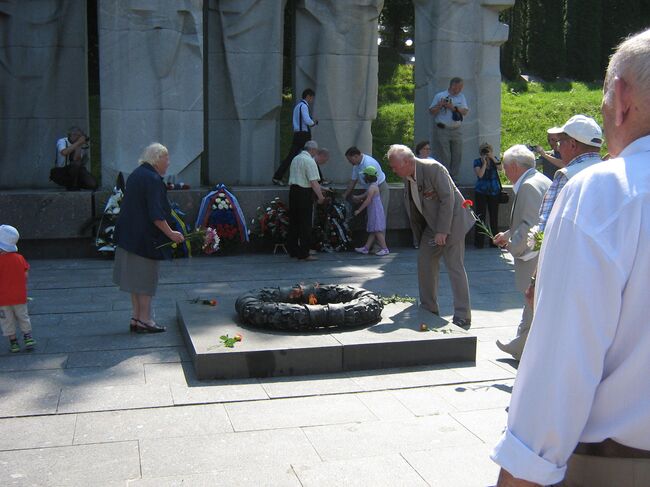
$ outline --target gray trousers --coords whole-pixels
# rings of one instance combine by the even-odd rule
[[[515,338],[509,342],[507,346],[510,354],[517,360],[521,360],[521,356],[528,336],[533,317],[533,308],[530,307],[524,296],[524,307],[523,307],[521,320],[517,330],[517,334]]]
[[[650,485],[650,459],[622,458],[607,458],[577,454],[573,454],[568,461],[565,479],[556,486],[559,487],[645,487]]]
[[[445,166],[448,170],[453,180],[457,182],[457,177],[459,172],[462,158],[462,128],[440,128],[434,125],[432,141],[432,149],[433,157]]]
[[[0,325],[2,329],[3,336],[7,336],[7,337],[16,335],[16,325],[17,323],[23,334],[32,332],[30,318],[28,312],[28,304],[18,304],[20,305],[6,306],[0,306]]]
[[[466,320],[471,320],[471,315],[469,289],[464,263],[465,242],[464,238],[455,243],[442,246],[431,246],[428,242],[434,238],[433,232],[428,226],[423,233],[419,244],[418,259],[418,276],[420,303],[425,309],[438,314],[439,310],[437,299],[437,294],[439,282],[439,263],[442,256],[449,276],[453,298],[455,317]]]

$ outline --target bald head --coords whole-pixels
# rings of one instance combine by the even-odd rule
[[[602,107],[605,131],[605,135],[610,153],[615,157],[628,145],[635,140],[650,133],[650,114],[647,108],[650,103],[650,28],[625,40],[616,49],[610,60],[607,71],[603,89],[604,93]]]

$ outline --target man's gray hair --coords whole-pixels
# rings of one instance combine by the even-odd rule
[[[611,57],[607,70],[604,89],[605,93],[605,98],[609,101],[613,87],[612,82],[615,77],[625,78],[628,82],[633,84],[639,91],[642,97],[647,100],[650,99],[650,28],[644,31],[629,37],[618,46]]]
[[[415,158],[414,154],[411,149],[407,146],[400,144],[394,144],[390,146],[386,156],[389,159],[394,156],[402,160],[411,160]]]
[[[310,140],[305,143],[304,148],[305,150],[310,151],[308,150],[318,149],[318,145],[316,141],[314,140]]]
[[[155,167],[158,163],[161,157],[168,154],[168,149],[160,143],[155,142],[146,147],[143,152],[139,159],[139,164],[148,163]]]
[[[511,147],[504,152],[502,160],[503,164],[516,164],[521,167],[529,169],[535,167],[535,156],[533,152],[528,149],[525,145],[519,144]]]

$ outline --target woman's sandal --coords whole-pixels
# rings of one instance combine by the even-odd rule
[[[152,321],[152,324],[146,323],[140,320],[136,319],[134,320],[138,323],[134,329],[135,333],[158,333],[166,331],[166,327],[159,325]]]
[[[136,332],[137,328],[137,324],[138,320],[136,318],[132,317],[130,318],[130,322],[129,329],[130,327],[130,332]]]

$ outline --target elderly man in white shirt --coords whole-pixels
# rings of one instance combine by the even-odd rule
[[[584,170],[570,180],[561,192],[549,218],[541,251],[537,283],[535,317],[514,387],[506,430],[491,457],[502,467],[498,487],[560,484],[567,486],[650,486],[650,382],[645,375],[650,368],[650,323],[647,309],[650,266],[650,110],[650,29],[622,42],[612,57],[606,75],[602,108],[606,138],[612,159]]]

